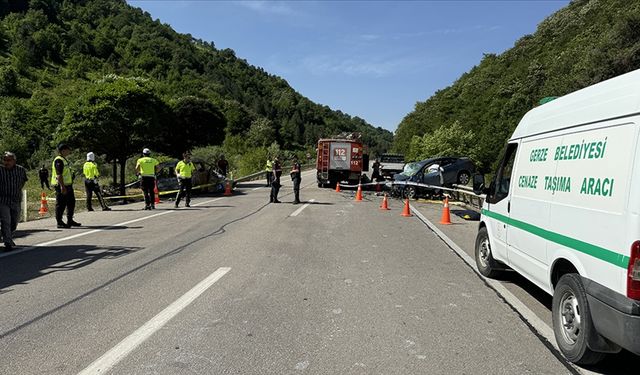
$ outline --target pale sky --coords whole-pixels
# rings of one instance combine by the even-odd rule
[[[128,0],[129,4],[143,9],[181,33],[188,33],[197,38],[214,42],[218,49],[231,48],[241,58],[285,79],[296,90],[313,101],[364,119],[371,124],[394,131],[404,116],[412,111],[416,102],[428,99],[433,93],[450,85],[465,72],[480,62],[484,53],[501,53],[513,46],[520,37],[535,32],[537,25],[545,18],[566,5],[569,1],[331,1],[186,1]]]

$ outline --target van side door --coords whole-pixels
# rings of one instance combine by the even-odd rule
[[[547,252],[548,240],[540,233],[550,229],[550,203],[554,193],[561,194],[562,186],[558,186],[558,191],[550,189],[556,175],[557,162],[554,158],[553,152],[561,143],[562,137],[555,135],[544,135],[542,136],[525,138],[521,141],[515,167],[511,192],[509,220],[510,226],[508,238],[508,256],[511,267],[518,271],[539,286],[546,286],[548,278],[548,265]]]
[[[507,239],[510,205],[510,195],[512,174],[519,144],[519,142],[508,143],[503,157],[490,188],[486,201],[488,204],[486,209],[483,209],[483,213],[487,219],[488,230],[490,237],[492,254],[494,258],[508,264]]]

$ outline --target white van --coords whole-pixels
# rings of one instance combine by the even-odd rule
[[[487,193],[476,242],[475,257],[480,273],[491,278],[508,268],[515,270],[553,296],[552,312],[554,333],[559,347],[569,361],[580,364],[592,364],[601,360],[606,353],[615,353],[623,348],[640,355],[640,156],[638,139],[640,128],[640,69],[559,98],[531,110],[524,116],[507,144],[493,182],[487,190],[476,184],[476,190]]]

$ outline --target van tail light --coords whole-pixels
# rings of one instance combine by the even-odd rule
[[[640,241],[637,241],[632,244],[631,249],[631,254],[628,267],[627,282],[627,297],[633,299],[640,300]]]

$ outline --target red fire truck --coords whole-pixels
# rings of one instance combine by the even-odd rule
[[[368,171],[369,163],[368,156],[361,141],[357,139],[352,139],[346,137],[343,139],[338,138],[332,139],[321,139],[318,141],[317,154],[317,177],[318,187],[335,187],[336,183],[346,181],[350,184],[357,184],[360,180],[363,171]]]

